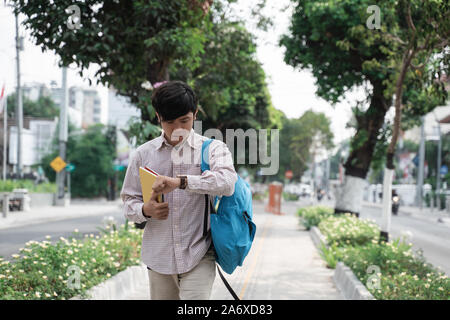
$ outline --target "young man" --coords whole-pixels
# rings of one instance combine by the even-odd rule
[[[223,142],[215,140],[210,144],[209,154],[204,157],[209,160],[210,170],[201,173],[201,157],[202,144],[207,138],[194,132],[192,127],[198,111],[196,95],[188,85],[180,81],[171,81],[163,84],[153,91],[152,103],[163,131],[160,136],[139,146],[131,158],[124,181],[121,196],[124,203],[124,214],[127,219],[139,223],[146,221],[142,245],[142,260],[147,265],[150,282],[150,291],[151,299],[209,299],[215,276],[215,260],[210,231],[204,237],[205,194],[224,196],[232,195],[237,177],[234,167],[231,153]],[[146,166],[160,175],[154,184],[152,197],[147,203],[143,203],[139,174],[139,166]],[[164,194],[164,203],[155,202],[157,194]],[[206,225],[209,231],[209,218]]]

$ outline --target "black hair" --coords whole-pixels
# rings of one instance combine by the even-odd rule
[[[169,81],[164,83],[155,89],[152,94],[152,104],[157,113],[159,114],[162,120],[166,121],[173,120],[186,114],[193,111],[194,115],[197,108],[198,99],[192,88],[182,81]]]

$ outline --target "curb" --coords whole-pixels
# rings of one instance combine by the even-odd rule
[[[147,267],[143,264],[136,266],[131,266],[115,275],[111,278],[95,286],[87,291],[89,297],[85,300],[121,300],[126,299],[128,295],[136,290],[142,282],[143,279],[148,279]],[[76,296],[68,300],[83,300],[80,296]]]
[[[322,245],[324,244],[327,248],[328,246],[326,240],[326,238],[320,231],[318,227],[314,226],[310,229],[310,235],[314,244],[318,250],[321,246]]]
[[[343,295],[345,299],[350,300],[376,300],[373,296],[367,289],[359,280],[355,275],[352,270],[343,263],[339,261],[336,266],[335,272],[333,278],[336,285]]]
[[[352,270],[343,263],[342,262],[338,262],[334,273],[333,280],[336,286],[346,300],[376,300],[373,296],[367,289],[359,280],[355,275]],[[313,242],[317,249],[320,250],[321,245],[324,245],[328,247],[325,237],[315,225],[310,231],[310,235]]]

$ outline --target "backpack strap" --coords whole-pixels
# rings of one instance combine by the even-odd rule
[[[210,170],[209,162],[209,146],[213,139],[209,139],[205,141],[204,141],[202,145],[201,164],[201,172],[203,172],[207,170]],[[203,235],[204,236],[208,235],[207,234],[207,230],[208,212],[208,208],[210,208],[210,213],[215,213],[216,211],[210,201],[208,194],[205,194],[204,218]]]
[[[202,145],[201,162],[201,172],[203,172],[207,170],[210,170],[209,161],[209,146],[213,139],[209,139],[205,141],[204,141]]]
[[[221,271],[220,270],[219,266],[216,263],[216,265],[219,275],[221,278],[226,287],[235,300],[240,300],[240,299],[234,291],[226,280]]]

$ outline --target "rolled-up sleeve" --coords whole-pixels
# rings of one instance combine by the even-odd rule
[[[206,170],[200,175],[187,175],[187,182],[186,190],[191,192],[198,193],[222,196],[231,196],[234,192],[235,184],[238,178],[233,163],[232,155],[225,143],[216,139],[210,144],[209,151],[209,160],[210,170]]]
[[[150,220],[150,218],[145,217],[142,212],[143,202],[142,192],[139,175],[139,166],[141,165],[141,161],[140,156],[138,151],[135,151],[130,160],[126,173],[121,191],[120,196],[124,204],[123,207],[123,211],[125,218],[129,220],[137,223],[141,223]]]

